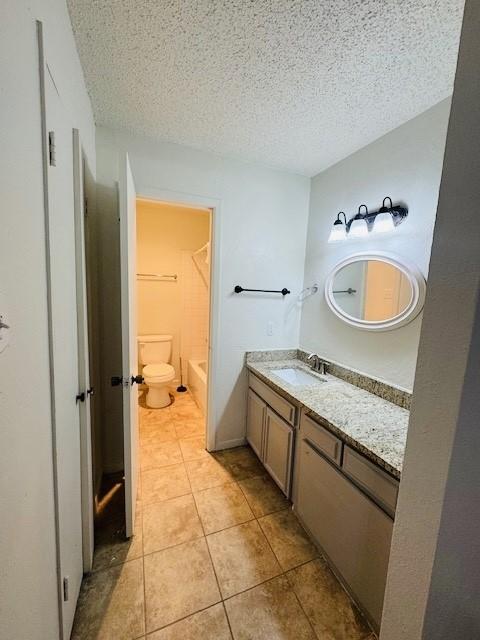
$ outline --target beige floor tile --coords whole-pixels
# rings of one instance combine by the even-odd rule
[[[153,631],[210,606],[220,601],[220,595],[205,539],[198,540],[164,550],[144,557],[147,631]]]
[[[193,401],[190,403],[185,403],[177,402],[171,405],[171,413],[174,419],[179,420],[197,420],[195,419],[203,420],[204,417],[201,410],[197,406]]]
[[[224,609],[222,604],[218,604],[203,611],[202,611],[148,636],[148,640],[230,640],[232,639]]]
[[[321,558],[310,562],[288,572],[287,577],[294,590],[318,637],[322,640],[364,640],[370,636],[371,630],[333,574]]]
[[[193,496],[189,494],[184,496],[153,504],[145,505],[143,519],[144,553],[146,554],[196,539],[203,536],[203,530],[197,512]]]
[[[205,448],[205,438],[204,434],[199,436],[196,436],[185,439],[180,439],[179,442],[184,461],[196,460],[210,457],[209,452]]]
[[[223,597],[227,598],[276,576],[281,573],[281,568],[272,552],[264,535],[256,521],[252,521],[207,536],[207,540]]]
[[[204,490],[195,494],[195,499],[206,535],[253,519],[254,516],[240,488],[236,483],[233,483]]]
[[[232,481],[232,477],[228,470],[223,467],[214,457],[210,456],[209,457],[197,460],[189,461],[185,463],[188,475],[194,492],[228,483]]]
[[[175,421],[175,425],[176,433],[178,439],[182,439],[189,438],[197,436],[201,436],[205,437],[205,433],[206,429],[204,419],[186,419],[180,418]]]
[[[91,574],[84,579],[78,603],[71,640],[132,640],[145,633],[144,620],[143,559],[138,559]]]
[[[285,571],[300,565],[318,556],[318,553],[315,547],[308,537],[295,515],[291,510],[288,509],[260,518],[259,523],[277,558],[280,564]]]
[[[141,446],[164,442],[173,441],[177,440],[177,436],[174,423],[173,421],[169,421],[162,424],[156,424],[140,427],[139,433]]]
[[[158,425],[163,424],[172,420],[172,416],[171,412],[170,407],[159,409],[152,409],[148,408],[140,407],[139,414],[139,422],[140,426]]]
[[[187,475],[184,463],[166,467],[148,470],[142,472],[142,500],[143,504],[147,504],[161,501],[187,494],[191,492],[190,484]]]
[[[249,504],[256,517],[261,517],[268,514],[288,508],[290,504],[285,496],[270,477],[264,476],[247,479],[239,482],[239,484],[246,497]]]
[[[153,442],[146,444],[142,443],[140,457],[141,469],[143,470],[162,467],[184,462],[179,444],[175,441],[159,442]]]
[[[235,640],[316,640],[315,634],[287,580],[283,575],[232,598],[224,602]]]
[[[233,479],[239,481],[259,476],[265,475],[265,469],[256,456],[250,447],[239,447],[216,452],[212,455],[229,471]]]

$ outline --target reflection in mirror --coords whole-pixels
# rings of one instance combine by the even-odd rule
[[[376,322],[388,320],[394,318],[403,312],[411,304],[413,293],[413,287],[408,277],[397,267],[384,261],[378,260],[363,260],[348,264],[339,270],[336,274],[333,281],[333,296],[336,304],[345,313],[357,319]]]

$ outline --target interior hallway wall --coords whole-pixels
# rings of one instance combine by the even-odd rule
[[[184,319],[183,308],[185,296],[193,293],[190,277],[187,283],[183,265],[185,252],[192,264],[191,253],[205,244],[209,239],[210,227],[210,211],[175,206],[143,200],[137,200],[137,273],[154,273],[172,275],[177,275],[177,280],[137,280],[138,330],[139,334],[169,334],[173,335],[172,352],[172,361],[178,380],[180,376],[179,356],[181,343],[187,337],[182,329],[183,324],[195,323],[199,320],[190,314]]]
[[[433,245],[412,409],[394,529],[381,634],[381,640],[473,640],[480,637],[480,467],[478,459],[480,448],[480,218],[477,211],[480,198],[480,72],[478,62],[480,55],[480,4],[475,0],[467,0],[457,67]]]
[[[99,127],[97,131],[97,177],[99,184],[99,214],[102,218],[101,246],[105,264],[100,275],[107,298],[104,303],[103,358],[107,399],[108,458],[111,465],[121,460],[121,395],[106,384],[110,375],[118,375],[120,344],[118,226],[116,187],[119,153],[128,151],[138,194],[150,195],[152,189],[198,197],[202,205],[205,199],[214,199],[219,204],[220,230],[218,264],[220,278],[217,317],[219,327],[216,377],[214,381],[216,441],[218,446],[232,446],[243,441],[245,428],[246,380],[243,368],[245,351],[252,349],[294,347],[298,344],[300,311],[295,299],[302,287],[310,178],[227,159],[188,148]],[[257,288],[290,288],[291,296],[233,294],[235,284]],[[267,330],[271,321],[272,335]]]
[[[46,55],[61,98],[73,126],[79,129],[93,176],[95,168],[94,123],[65,3],[61,0],[3,0],[0,9],[0,108],[1,134],[0,157],[1,230],[0,235],[1,311],[11,328],[10,343],[0,355],[0,496],[1,508],[0,559],[0,637],[45,640],[59,638],[55,538],[47,306],[43,179],[40,101],[36,19],[43,21]]]
[[[349,326],[336,317],[328,308],[323,293],[326,277],[335,264],[349,255],[361,251],[388,251],[411,261],[427,276],[450,106],[450,100],[445,100],[432,108],[316,176],[312,180],[305,266],[305,287],[317,283],[320,287],[319,293],[305,301],[301,320],[300,343],[304,349],[316,352],[324,357],[395,385],[412,390],[422,316],[418,316],[413,322],[398,329],[384,332],[368,332]],[[385,196],[391,196],[394,203],[403,202],[409,207],[409,216],[392,234],[328,244],[328,237],[337,213],[341,210],[345,211],[348,218],[355,214],[359,205],[365,203],[371,211],[380,207]]]

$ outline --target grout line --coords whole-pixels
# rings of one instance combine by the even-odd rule
[[[215,602],[194,612],[180,618],[163,626],[155,628],[150,631],[146,632],[146,637],[150,636],[154,633],[156,633],[161,630],[167,629],[173,626],[178,623],[183,621],[199,613],[201,613],[219,604],[223,604],[223,600],[219,600]]]
[[[229,629],[232,640],[234,639],[234,635],[226,608],[224,599],[223,601],[222,599],[222,604],[225,616]]]

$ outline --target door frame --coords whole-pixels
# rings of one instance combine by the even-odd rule
[[[89,359],[90,353],[89,342],[90,338],[89,334],[86,259],[85,213],[85,178],[84,165],[87,161],[82,146],[79,130],[73,128],[73,168],[75,237],[77,302],[78,347],[79,382],[80,388],[85,387],[85,401],[80,404],[80,460],[81,482],[82,537],[83,568],[85,573],[90,571],[93,563],[94,541],[94,496],[92,459],[91,398],[89,391],[91,387]]]
[[[221,199],[195,194],[151,187],[141,187],[137,193],[137,198],[151,200],[168,204],[202,208],[207,208],[211,210],[210,265],[209,335],[207,377],[207,405],[206,428],[206,447],[208,451],[214,451],[216,446],[216,413],[215,392],[218,387],[217,382],[217,377],[219,369],[219,330],[220,324],[219,320],[221,283],[220,262],[221,230]]]

